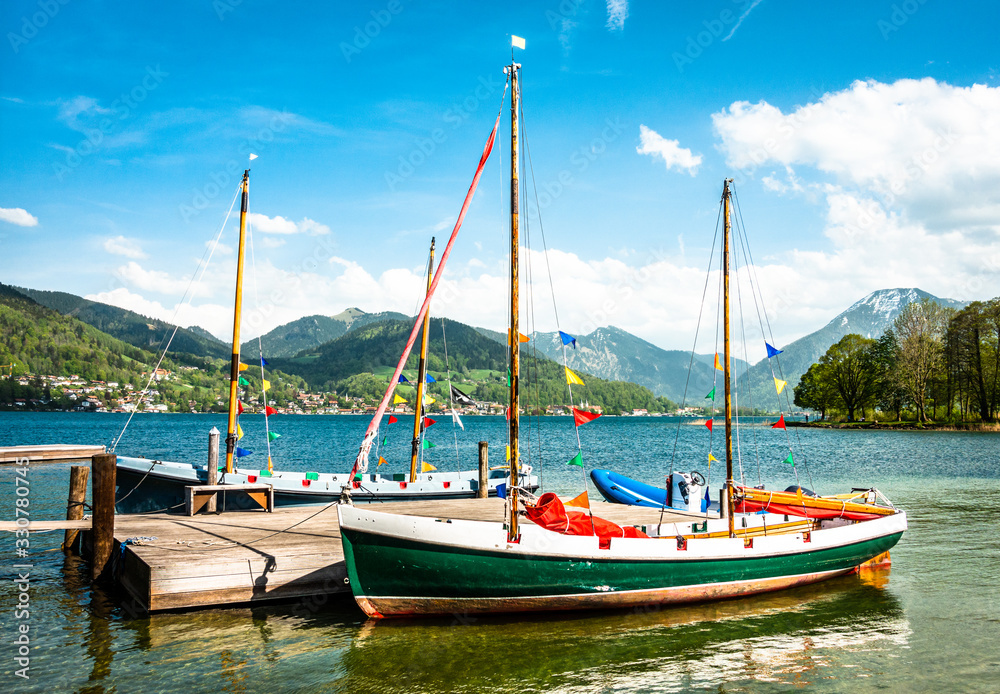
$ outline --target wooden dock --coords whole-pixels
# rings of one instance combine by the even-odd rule
[[[115,576],[139,609],[150,611],[254,603],[263,601],[297,599],[349,592],[335,507],[282,507],[271,513],[247,511],[189,517],[169,514],[125,515],[115,517],[115,548],[130,538],[140,538],[136,544],[127,544],[119,555]],[[504,501],[497,499],[470,499],[449,501],[396,502],[376,505],[382,511],[414,515],[498,521],[504,517]],[[594,514],[621,524],[656,524],[661,515],[657,509],[594,502]],[[692,520],[691,515],[664,514],[664,522]]]
[[[0,447],[0,464],[15,463],[26,460],[30,463],[39,462],[46,462],[90,460],[93,455],[104,454],[106,449],[104,445],[82,445],[52,444],[50,445],[43,445]]]

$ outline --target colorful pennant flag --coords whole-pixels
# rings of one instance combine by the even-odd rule
[[[424,419],[424,427],[426,428],[431,426],[437,422],[433,419],[425,416]]]
[[[406,377],[402,374],[400,374],[398,379],[398,383],[410,383]]]
[[[574,350],[577,348],[577,340],[572,336],[562,331],[558,331],[561,338],[563,345],[571,345]]]
[[[569,465],[574,465],[583,468],[582,451],[578,451],[578,453],[571,459],[566,463]]]
[[[237,400],[238,408],[238,414],[242,414],[244,410],[243,406],[241,401]]]
[[[239,440],[243,438],[244,434],[242,429],[240,425],[237,423],[236,433],[237,435],[237,440]]]
[[[711,419],[707,419],[709,420],[706,420],[705,424],[709,431],[713,431],[713,420]]]
[[[517,333],[519,334],[519,343],[525,343],[530,341],[530,337],[527,336],[521,333]],[[507,344],[510,345],[511,343],[511,331],[512,330],[508,329],[508,340]]]
[[[251,455],[253,451],[237,447],[235,452],[237,458],[242,458]]]
[[[241,363],[238,366],[238,371],[241,372],[246,370],[250,367],[247,364]]]
[[[507,495],[506,493],[507,485],[505,484],[498,484],[496,490],[497,488],[497,496],[501,499],[505,499]]]
[[[425,407],[433,404],[437,401],[435,399],[427,395],[425,395],[423,401]]]
[[[774,347],[765,341],[767,353],[767,358],[771,358],[776,356],[781,353],[783,353],[783,350],[779,350]]]
[[[261,357],[261,366],[268,366],[269,364],[269,362],[263,357]]]
[[[718,353],[715,353],[714,364],[714,368],[718,370],[724,370],[724,368],[720,361]]]
[[[790,464],[794,467],[794,462],[792,453],[790,452],[786,459],[782,462],[785,463]]]
[[[512,382],[512,376],[510,368],[508,368],[507,371],[507,386],[511,388]]]
[[[506,408],[505,406],[505,419],[509,421],[510,419],[510,409],[508,405]]]
[[[590,508],[588,491],[587,493],[586,489],[583,493],[564,503],[565,506],[570,506],[578,508]]]
[[[588,412],[575,408],[572,408],[575,424],[577,427],[595,420],[601,416],[601,414]]]
[[[709,464],[712,462],[718,462],[718,459],[714,457],[714,455],[710,452],[708,455],[708,460]]]
[[[421,468],[421,472],[425,473],[438,470],[437,468],[430,464],[422,461]]]
[[[705,396],[705,399],[708,399],[714,401],[715,394],[716,390],[717,389],[713,387],[713,388],[709,394]]]
[[[268,441],[271,442],[281,437],[281,436],[282,435],[272,431],[273,432],[268,432]]]
[[[451,385],[451,396],[453,401],[461,405],[469,406],[473,406],[477,403],[471,398],[455,387]]]
[[[508,462],[511,458],[511,453],[509,444],[507,445],[506,446],[506,459]]]
[[[422,443],[422,449],[425,450],[430,449],[436,447],[436,444],[433,443],[425,439],[424,439]]]
[[[387,438],[387,435],[384,435],[381,444],[383,446],[385,446]]]
[[[431,375],[426,373],[425,377],[425,381],[427,384],[431,384],[436,383],[436,379]]]
[[[577,384],[583,386],[585,385],[583,381],[574,373],[567,367],[563,367],[565,368],[567,384]]]
[[[785,420],[782,414],[778,421],[772,424],[771,427],[773,429],[782,429],[786,430]]]
[[[268,406],[265,407],[265,412],[266,416],[270,416],[275,415],[278,413],[276,409],[272,407]]]
[[[511,44],[513,48],[525,49],[526,42],[524,38],[515,35],[511,35]]]
[[[394,394],[393,404],[396,405],[396,404],[405,403],[408,401],[406,400],[397,394]]]
[[[388,419],[388,424],[396,423],[398,420],[394,415],[390,415]]]
[[[377,467],[387,463],[387,462],[384,457],[380,456],[379,457]]]
[[[701,512],[707,511],[711,502],[710,499],[709,491],[710,490],[706,489],[705,495],[701,502]]]
[[[464,425],[462,421],[459,416],[458,412],[453,409],[451,412],[452,419],[454,424],[457,424],[464,432]]]
[[[238,385],[241,386],[249,386],[249,382],[241,376],[239,377],[238,378]]]
[[[787,384],[787,381],[781,380],[775,377],[774,376],[774,381],[776,389],[778,394],[781,394],[784,388]]]
[[[262,389],[265,391],[269,389],[271,385],[269,381],[263,378],[262,383]]]

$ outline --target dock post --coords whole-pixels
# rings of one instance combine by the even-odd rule
[[[92,456],[92,466],[93,470],[92,483],[93,524],[92,528],[93,548],[91,560],[91,579],[98,579],[110,565],[110,561],[114,540],[116,473],[117,456],[113,454],[100,454]]]
[[[479,441],[479,461],[478,469],[479,485],[477,491],[476,498],[488,498],[489,491],[488,484],[488,442],[484,441]]]
[[[207,470],[207,485],[214,485],[218,484],[218,469],[220,432],[214,425],[209,434],[209,444]],[[217,495],[207,502],[206,509],[206,513],[217,513]]]
[[[84,506],[89,475],[89,468],[85,466],[71,466],[70,481],[66,520],[82,520],[84,515]],[[65,553],[76,553],[74,546],[80,530],[66,529],[64,536],[64,540],[62,548]]]

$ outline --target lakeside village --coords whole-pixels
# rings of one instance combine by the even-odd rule
[[[167,401],[159,385],[175,381],[177,374],[163,368],[155,370],[150,388],[144,394],[130,383],[84,379],[77,375],[63,376],[23,374],[13,375],[0,375],[0,379],[34,393],[38,397],[14,397],[7,401],[0,401],[0,409],[19,411],[62,411],[104,413],[130,413],[134,412],[177,413],[226,412],[227,402],[220,397],[210,407],[199,406],[196,400],[181,402]],[[268,404],[280,414],[307,414],[324,415],[353,414],[375,414],[377,401],[365,397],[306,392],[296,389],[287,402],[271,399]],[[686,407],[669,412],[650,412],[645,409],[605,413],[601,406],[583,403],[579,409],[612,416],[705,416],[711,413],[704,408]],[[477,401],[472,405],[455,404],[454,409],[461,415],[505,415],[505,405],[495,402]],[[555,416],[571,414],[569,406],[549,405],[544,410],[530,413]],[[408,403],[400,403],[388,409],[396,414],[413,414],[413,407]],[[428,413],[445,411],[449,405],[436,402],[425,408]],[[249,413],[253,413],[262,408],[251,403],[243,403]],[[181,366],[180,370],[193,370],[197,367]],[[148,378],[149,372],[142,372],[141,377]]]

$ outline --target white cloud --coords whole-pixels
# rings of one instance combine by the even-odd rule
[[[22,208],[0,208],[0,220],[8,222],[19,226],[32,227],[38,225],[38,219]]]
[[[674,168],[687,171],[693,177],[702,161],[702,156],[692,154],[691,150],[679,147],[679,140],[667,140],[656,132],[644,125],[640,125],[640,136],[641,146],[636,148],[637,153],[649,155],[663,160],[666,165],[667,170]]]
[[[111,254],[118,255],[138,260],[148,258],[148,256],[142,249],[138,242],[134,239],[130,239],[121,235],[106,239],[103,244],[104,250]]]
[[[277,234],[290,235],[302,233],[313,236],[330,234],[330,228],[307,217],[297,223],[281,216],[269,217],[259,213],[248,213],[253,229],[265,234]]]
[[[623,30],[625,22],[628,17],[629,11],[627,0],[607,0],[607,7],[608,17],[606,25],[608,29],[615,30]]]

